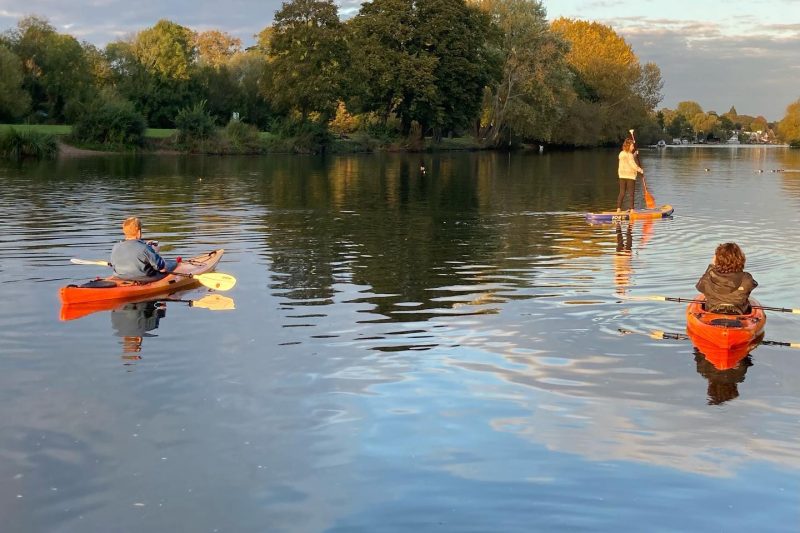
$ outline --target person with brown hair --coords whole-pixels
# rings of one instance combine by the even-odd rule
[[[626,194],[629,190],[630,200],[630,210],[634,210],[635,188],[636,178],[639,173],[644,173],[643,169],[637,164],[634,156],[635,144],[631,138],[626,138],[618,157],[619,162],[618,166],[619,192],[617,202],[617,211],[620,211],[622,203]]]
[[[696,289],[706,297],[705,309],[712,312],[727,314],[745,314],[750,312],[749,296],[752,290],[758,286],[752,275],[744,270],[746,258],[744,253],[736,243],[729,242],[717,246],[711,263],[696,285]]]
[[[140,219],[136,217],[128,217],[121,226],[126,239],[115,244],[112,250],[110,262],[117,277],[127,280],[136,281],[150,281],[161,278],[167,273],[175,269],[177,262],[173,260],[165,260],[156,252],[151,243],[142,240],[142,227]]]

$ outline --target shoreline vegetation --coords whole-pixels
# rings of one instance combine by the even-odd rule
[[[166,19],[101,48],[59,31],[45,17],[21,16],[15,27],[0,34],[0,124],[21,124],[0,129],[0,158],[54,157],[60,144],[84,151],[147,153],[160,151],[207,154],[410,152],[456,150],[570,149],[620,145],[632,127],[641,146],[676,138],[699,142],[756,138],[759,142],[800,141],[800,100],[790,105],[781,123],[737,113],[735,107],[724,113],[703,109],[695,101],[680,102],[675,110],[659,108],[664,84],[658,64],[640,61],[631,45],[610,26],[598,22],[563,18],[550,21],[540,0],[374,0],[361,5],[357,14],[343,21],[334,0],[287,0],[258,35],[254,46],[243,47],[240,39],[215,29],[198,31]]]
[[[433,138],[418,139],[414,141],[399,138],[391,139],[372,137],[362,132],[351,135],[332,136],[321,146],[309,147],[306,140],[294,138],[282,138],[269,132],[258,132],[256,138],[244,143],[230,139],[223,128],[204,140],[188,143],[179,143],[179,131],[171,129],[149,129],[145,131],[144,140],[138,145],[82,142],[73,138],[71,126],[65,125],[26,125],[0,124],[0,157],[11,159],[41,159],[61,157],[79,157],[121,154],[154,155],[227,155],[310,154],[402,153],[424,153],[458,151],[505,150],[542,152],[546,146],[540,143],[528,144],[522,142],[506,147],[487,146],[472,136],[444,138],[437,140]],[[548,146],[548,150],[578,149],[576,147]],[[778,145],[796,148],[800,147],[796,142]],[[706,146],[720,146],[712,144],[690,144],[689,147]],[[725,146],[749,146],[745,143],[738,145],[720,145]]]

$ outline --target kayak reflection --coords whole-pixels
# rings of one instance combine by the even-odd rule
[[[235,310],[235,303],[232,298],[213,293],[204,297],[193,300],[176,298],[176,297],[128,303],[112,309],[110,314],[112,326],[115,335],[122,338],[122,358],[128,365],[132,361],[140,360],[143,340],[144,338],[158,336],[150,332],[158,328],[160,320],[166,316],[166,308],[168,302],[188,304],[189,307],[195,307],[217,311],[222,310]]]
[[[701,352],[695,347],[694,352],[697,372],[708,381],[707,396],[708,405],[719,405],[739,397],[738,384],[743,382],[748,368],[753,365],[751,357],[747,352],[736,362],[735,366],[720,369]]]

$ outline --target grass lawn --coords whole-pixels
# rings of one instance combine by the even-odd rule
[[[174,129],[149,128],[145,130],[145,137],[150,138],[165,138],[169,137],[174,134],[176,130]]]
[[[0,131],[5,131],[12,128],[18,131],[37,131],[43,133],[55,135],[67,135],[71,133],[72,127],[68,125],[14,124],[0,124]],[[166,138],[172,135],[176,131],[173,129],[166,129],[148,128],[145,132],[145,137],[150,138]]]
[[[71,126],[67,125],[43,125],[37,124],[33,125],[27,124],[0,124],[0,131],[6,131],[10,129],[14,129],[18,131],[36,131],[42,133],[54,135],[68,135],[71,131]]]

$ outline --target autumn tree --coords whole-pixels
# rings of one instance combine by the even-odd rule
[[[574,76],[573,81],[574,101],[558,131],[557,140],[573,144],[590,144],[615,142],[624,137],[628,129],[649,122],[655,127],[654,108],[661,99],[662,80],[659,68],[654,64],[641,65],[629,44],[610,27],[599,23],[561,18],[552,23],[551,28],[570,43],[567,59]]]
[[[766,132],[768,129],[768,124],[766,118],[762,116],[758,116],[749,124],[750,131],[755,132],[761,131],[762,132]]]
[[[341,95],[342,73],[346,63],[344,35],[336,6],[332,0],[292,0],[282,4],[281,9],[276,12],[268,44],[270,79],[268,94],[275,105],[287,112],[295,111],[299,114],[302,122],[306,122],[310,113],[315,112],[320,114],[320,122],[325,124],[334,111]]]
[[[788,106],[787,106],[784,118],[779,122],[778,127],[780,138],[788,142],[800,142],[800,99],[799,99]]]
[[[215,68],[221,68],[228,64],[233,56],[237,53],[241,52],[241,40],[227,33],[216,30],[210,30],[198,33],[194,37],[194,42],[197,52],[198,61],[201,65],[208,66]]]
[[[676,111],[683,116],[688,120],[693,119],[696,115],[704,112],[701,106],[697,102],[691,101],[683,101],[678,104]]]
[[[489,87],[482,120],[482,136],[490,145],[502,143],[512,134],[543,141],[550,141],[559,118],[563,115],[570,93],[571,78],[569,68],[565,58],[568,46],[562,38],[552,32],[546,18],[546,11],[539,0],[483,0],[480,5],[491,17],[500,34],[496,50],[502,63],[502,73]]]
[[[0,70],[3,74],[0,78],[0,120],[15,120],[25,115],[29,109],[30,103],[30,96],[22,89],[23,77],[22,64],[18,57],[5,46],[0,45]]]

